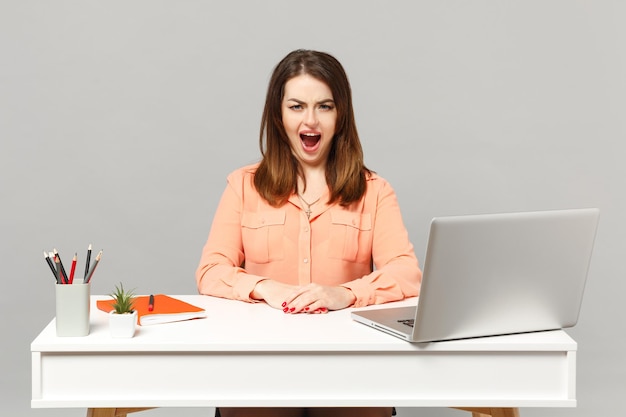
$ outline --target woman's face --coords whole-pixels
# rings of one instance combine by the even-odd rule
[[[283,125],[289,140],[292,151],[301,164],[312,166],[323,166],[326,162],[335,132],[337,117],[337,112],[332,93],[327,84],[309,75],[305,74],[292,78],[285,83],[284,94],[281,107]]]

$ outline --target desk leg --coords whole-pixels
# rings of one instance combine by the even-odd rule
[[[154,407],[148,408],[89,408],[87,411],[87,417],[126,417],[130,413],[147,410],[153,409]]]
[[[472,413],[472,417],[520,417],[519,410],[518,408],[483,408],[461,407],[453,407],[456,409],[464,411],[468,411]]]

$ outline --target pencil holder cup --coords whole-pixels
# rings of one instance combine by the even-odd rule
[[[56,334],[61,337],[72,336],[85,336],[89,334],[90,302],[90,283],[82,284],[78,283],[76,284],[56,284]]]

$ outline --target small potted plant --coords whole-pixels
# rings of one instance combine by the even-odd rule
[[[113,309],[109,314],[109,324],[111,336],[117,338],[128,338],[134,336],[137,322],[137,311],[133,309],[134,301],[134,294],[133,290],[125,290],[121,282],[120,285],[115,287],[115,291],[109,294],[113,299],[112,305]]]

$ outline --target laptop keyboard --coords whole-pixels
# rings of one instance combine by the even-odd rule
[[[414,327],[414,319],[400,319],[402,320],[397,320],[397,322],[401,323],[410,327]]]

